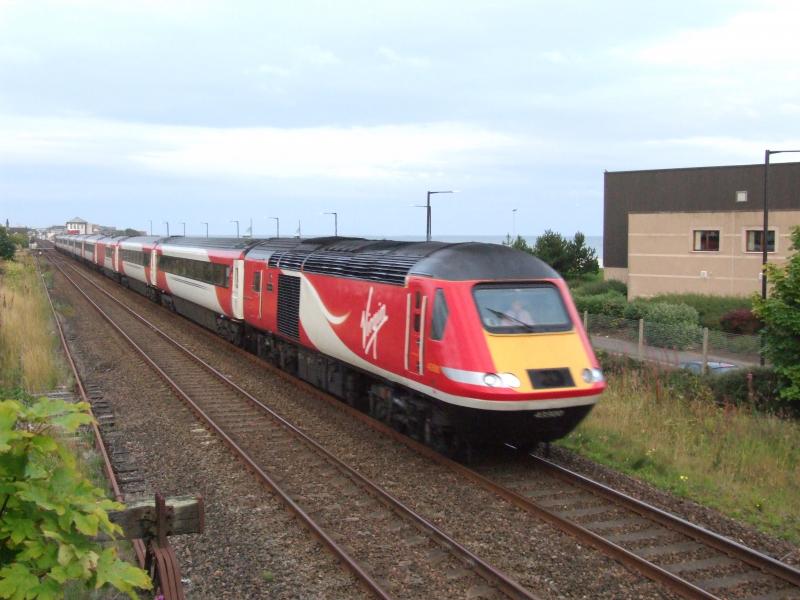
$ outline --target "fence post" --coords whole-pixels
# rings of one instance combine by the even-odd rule
[[[709,331],[708,327],[704,327],[703,330],[702,348],[703,360],[703,374],[707,373],[708,369],[708,349],[709,335]]]
[[[583,323],[584,329],[588,334],[588,310],[585,310],[583,316]]]
[[[642,360],[643,356],[644,336],[644,319],[640,317],[639,322],[638,347],[637,351],[639,360]]]

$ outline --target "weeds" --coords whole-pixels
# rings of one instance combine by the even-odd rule
[[[65,372],[57,350],[58,342],[49,304],[43,293],[42,284],[32,258],[26,253],[18,253],[17,260],[3,263],[0,278],[0,387],[9,388],[20,387],[30,392],[42,391],[55,388],[59,382],[65,378]]]
[[[749,522],[766,531],[795,543],[800,542],[800,445],[800,423],[757,413],[746,407],[718,406],[703,394],[695,395],[696,390],[685,389],[678,393],[659,384],[663,374],[633,369],[624,369],[609,376],[609,387],[604,397],[584,423],[561,444],[569,448],[677,494],[697,501]]]

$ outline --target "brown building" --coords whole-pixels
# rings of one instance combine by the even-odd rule
[[[760,290],[760,278],[762,257],[764,164],[751,165],[613,172],[605,172],[603,257],[606,278],[626,281],[630,298],[667,293],[700,293],[718,295],[749,295]],[[800,162],[771,164],[769,168],[769,227],[768,242],[769,262],[784,263],[791,252],[791,229],[800,225]]]

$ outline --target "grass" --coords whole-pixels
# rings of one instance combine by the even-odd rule
[[[561,442],[563,446],[640,479],[749,523],[764,531],[797,544],[800,540],[800,447],[800,423],[756,413],[746,408],[720,407],[706,399],[665,392],[659,383],[660,374],[628,370],[609,376],[609,387],[602,400],[579,428]]]
[[[8,389],[21,388],[30,393],[51,390],[67,378],[65,369],[58,350],[59,342],[52,319],[52,314],[32,257],[27,253],[20,252],[15,261],[0,261],[0,388]]]

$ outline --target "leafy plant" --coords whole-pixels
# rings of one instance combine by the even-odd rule
[[[12,238],[8,233],[7,229],[3,227],[0,227],[0,259],[5,260],[13,260],[16,248],[16,244]]]
[[[800,227],[795,227],[792,233],[793,247],[795,251],[784,268],[770,263],[766,265],[767,280],[771,283],[771,293],[765,301],[757,297],[753,299],[753,312],[764,321],[765,353],[781,377],[784,384],[780,392],[782,398],[794,402],[800,402],[800,251]]]
[[[698,321],[698,313],[693,307],[683,304],[671,304],[658,302],[647,304],[645,310],[645,328],[644,332],[647,343],[655,346],[680,350],[690,347],[697,339],[699,334]]]
[[[752,312],[750,309],[740,308],[727,312],[720,320],[720,324],[724,332],[737,334],[752,335],[756,333],[762,328],[763,324]]]
[[[135,588],[151,588],[151,582],[145,572],[121,560],[114,546],[104,547],[90,538],[100,532],[113,536],[122,532],[120,528],[109,521],[107,510],[123,508],[120,504],[106,498],[103,490],[97,488],[78,470],[75,457],[59,438],[59,434],[72,433],[91,420],[86,403],[69,404],[61,400],[43,398],[36,400],[0,400],[0,598],[19,599],[46,599],[60,597],[63,586],[71,580],[96,589],[108,584],[136,599]]]
[[[751,299],[737,296],[714,296],[706,294],[695,294],[685,293],[683,294],[662,294],[652,297],[649,301],[656,302],[664,302],[674,304],[686,304],[694,308],[698,312],[700,326],[717,330],[721,329],[721,319],[728,313],[734,310],[751,308]]]

